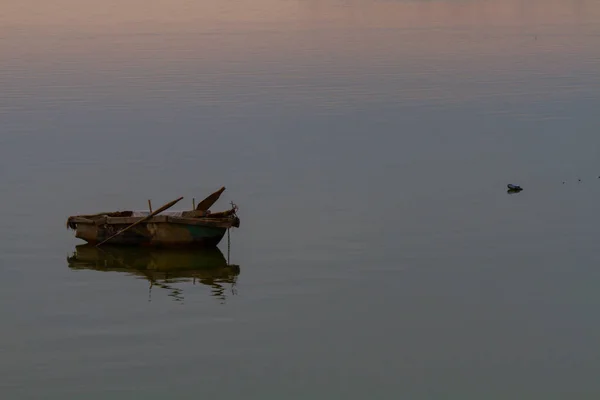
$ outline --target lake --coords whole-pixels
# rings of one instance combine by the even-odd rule
[[[6,0],[0,18],[0,181],[3,197],[0,212],[0,391],[2,399],[190,399],[194,398],[301,399],[566,399],[594,399],[600,396],[599,238],[600,154],[600,2],[593,0],[233,0],[229,2],[176,0],[54,0]],[[182,196],[181,210],[223,186],[227,189],[213,210],[239,205],[240,226],[213,251],[185,253],[119,249],[100,251],[85,246],[64,226],[69,215],[118,210],[144,210]],[[522,193],[507,194],[508,183],[522,185]]]

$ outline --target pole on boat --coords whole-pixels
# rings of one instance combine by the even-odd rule
[[[152,213],[152,206],[151,201],[149,198],[148,203],[150,213]]]
[[[195,198],[193,198],[193,206],[192,210],[195,210],[196,208]]]
[[[98,247],[135,226],[150,219],[156,215],[166,210],[174,205],[183,199],[183,196],[164,205],[155,211],[151,213],[147,216],[137,221],[116,233],[98,244],[97,243],[97,247]]]

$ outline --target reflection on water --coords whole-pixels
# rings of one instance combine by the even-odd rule
[[[183,288],[178,284],[185,283],[200,283],[211,287],[211,295],[225,302],[227,293],[235,294],[236,279],[240,272],[239,266],[228,264],[223,254],[218,248],[197,250],[185,249],[169,249],[135,248],[112,246],[104,246],[100,248],[89,244],[76,246],[74,254],[67,258],[69,267],[78,270],[86,269],[100,271],[121,272],[131,276],[147,279],[150,283],[149,290],[149,302],[152,295],[152,288],[157,287],[170,291],[169,295],[176,301],[180,302],[184,300]]]

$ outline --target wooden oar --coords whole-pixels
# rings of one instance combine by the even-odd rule
[[[168,203],[164,205],[147,216],[141,219],[121,230],[116,233],[103,241],[97,245],[97,247],[102,245],[110,240],[126,231],[135,226],[150,219],[156,215],[166,210],[174,205],[183,199],[183,197],[181,197]]]
[[[203,211],[208,211],[209,208],[218,200],[221,195],[225,190],[224,186],[217,191],[213,193],[200,202],[197,207],[196,210]]]

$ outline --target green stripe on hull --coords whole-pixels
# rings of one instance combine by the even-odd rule
[[[226,228],[207,227],[203,226],[197,226],[187,225],[185,227],[189,233],[194,243],[200,243],[213,244],[216,246],[221,240],[226,232]]]

